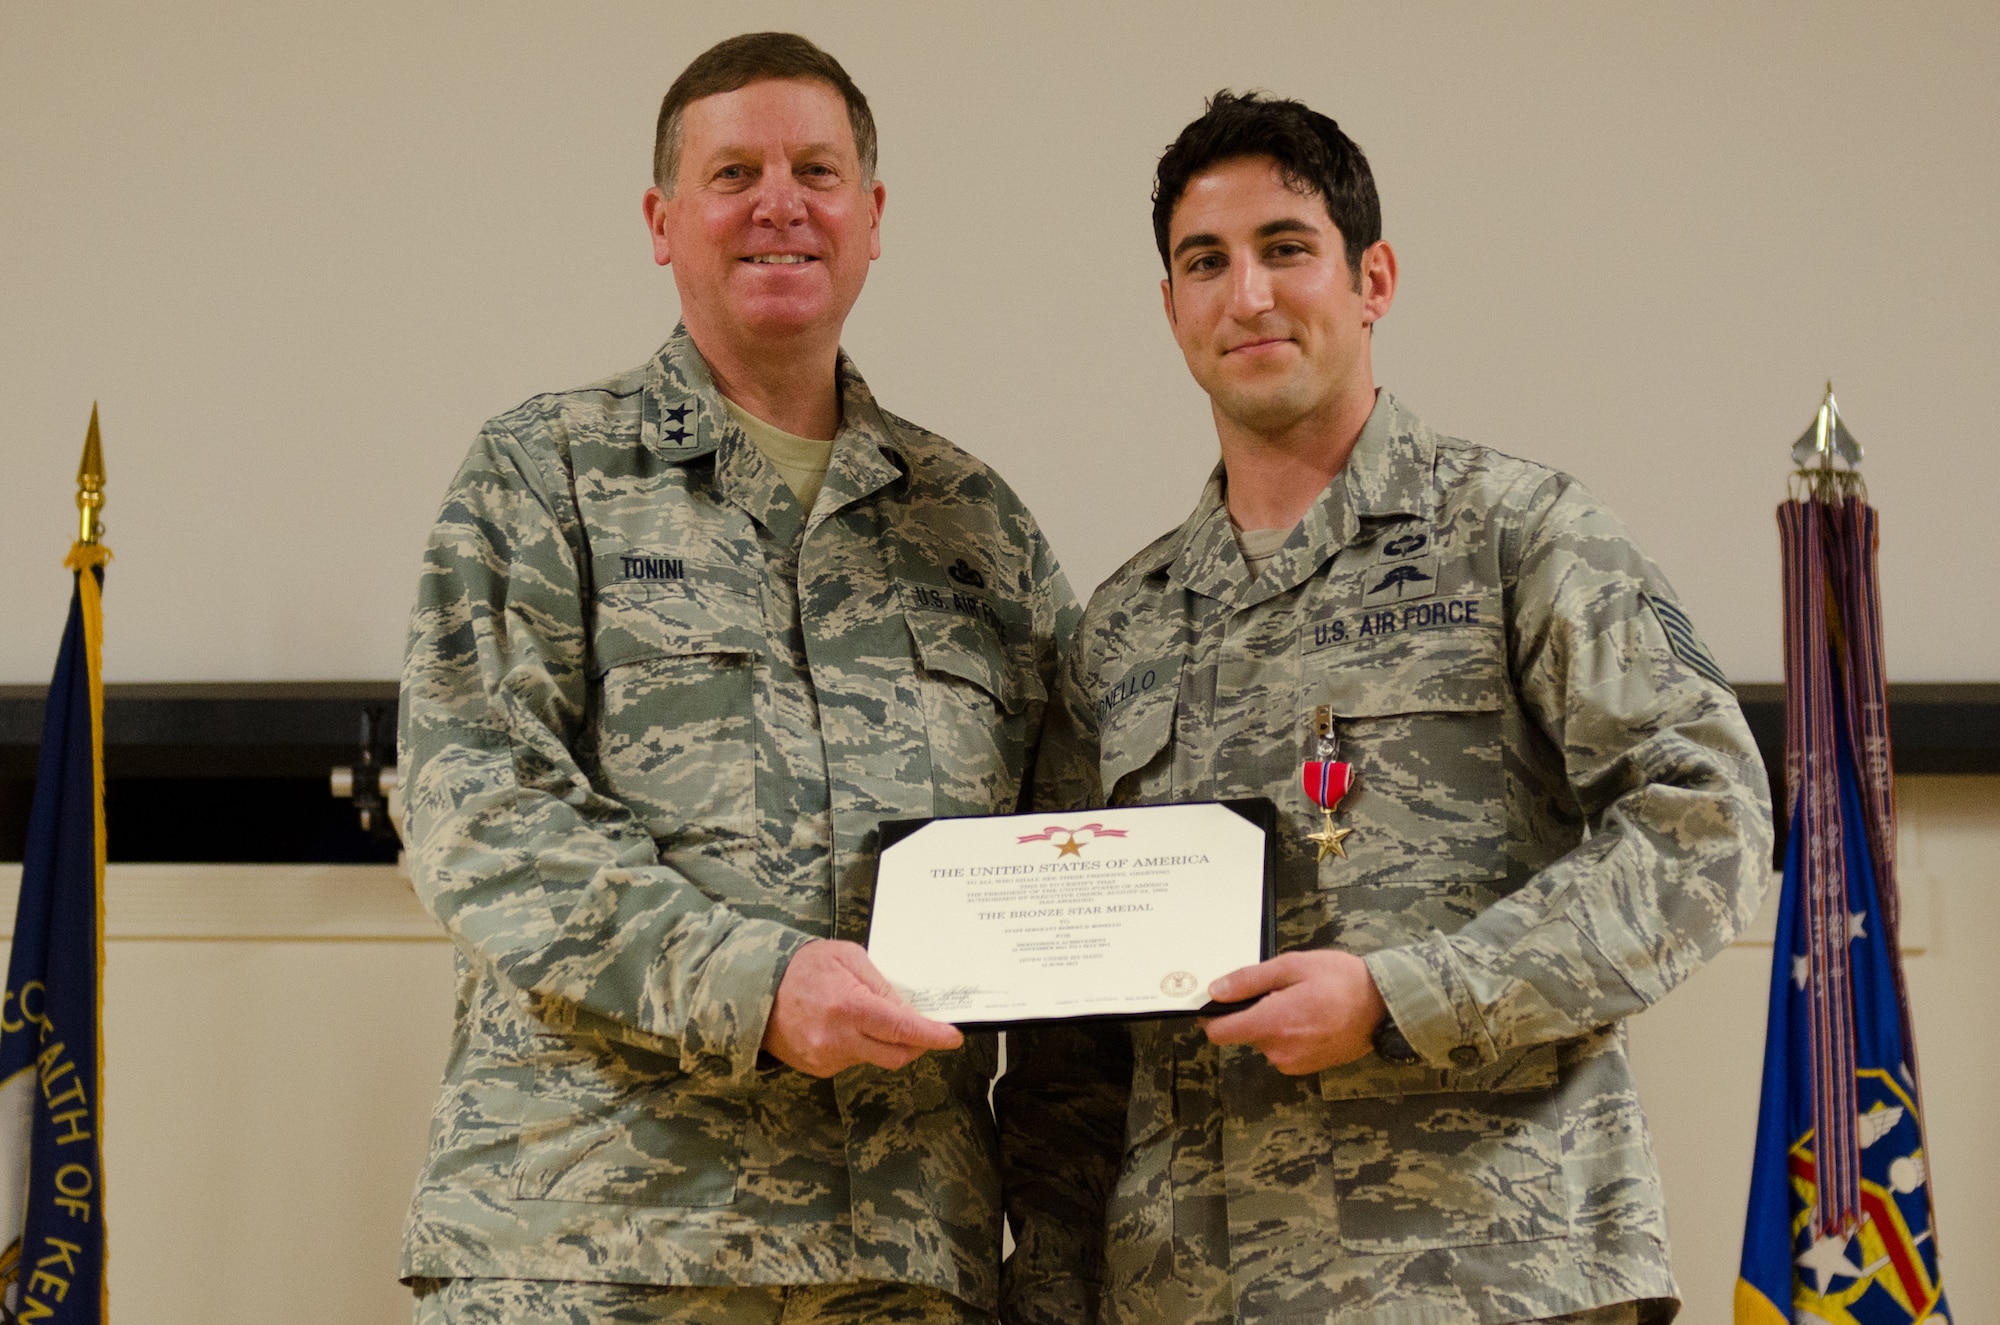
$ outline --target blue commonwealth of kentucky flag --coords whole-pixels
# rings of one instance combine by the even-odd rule
[[[1914,1034],[1900,956],[1893,775],[1881,630],[1876,515],[1853,468],[1861,449],[1847,436],[1849,469],[1834,469],[1829,441],[1844,437],[1830,389],[1816,428],[1821,465],[1798,473],[1808,492],[1778,509],[1785,574],[1786,780],[1789,828],[1776,934],[1759,1120],[1735,1309],[1736,1325],[1950,1325],[1942,1284]]]
[[[100,544],[79,542],[69,557],[76,585],[47,703],[5,991],[0,997],[0,1286],[0,1316],[9,1322],[99,1322],[106,1319],[101,1006],[103,947],[102,901],[105,854],[102,765],[101,600],[102,567],[109,554]]]

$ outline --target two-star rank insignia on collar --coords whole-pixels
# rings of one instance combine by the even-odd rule
[[[672,427],[664,429],[665,434],[675,446],[686,446],[690,430],[686,426],[685,420],[690,411],[690,405],[682,405],[662,411],[665,417],[672,420]]]

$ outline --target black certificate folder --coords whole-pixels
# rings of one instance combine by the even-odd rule
[[[1207,986],[1224,974],[1275,954],[1274,881],[1278,812],[1271,800],[1258,798],[1052,813],[884,821],[880,829],[880,859],[868,943],[870,957],[907,1003],[927,1016],[966,1027],[995,1028],[1048,1021],[1206,1015],[1232,1010],[1207,999]]]

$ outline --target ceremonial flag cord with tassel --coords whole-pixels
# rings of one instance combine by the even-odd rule
[[[1790,826],[1776,935],[1761,1102],[1735,1315],[1738,1325],[1949,1325],[1941,1284],[1915,1049],[1900,958],[1894,798],[1877,569],[1877,518],[1853,469],[1833,470],[1824,443],[1834,435],[1860,453],[1838,421],[1830,390],[1820,418],[1823,466],[1802,472],[1807,491],[1778,509],[1784,570],[1787,810]]]

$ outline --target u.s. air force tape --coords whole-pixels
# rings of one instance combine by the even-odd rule
[[[1647,593],[1644,597],[1662,628],[1674,653],[1694,671],[1719,685],[1728,686],[1725,675],[1701,642],[1690,620],[1677,605]]]

